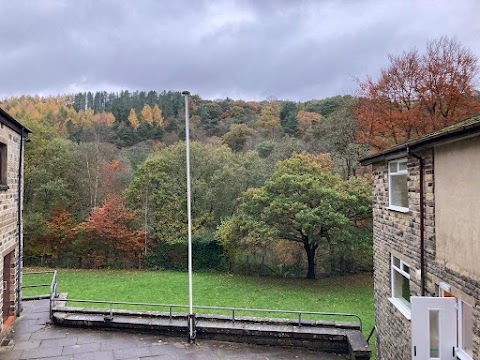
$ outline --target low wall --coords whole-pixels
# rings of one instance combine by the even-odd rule
[[[322,351],[349,355],[351,359],[363,360],[370,359],[370,349],[359,328],[359,324],[344,322],[334,322],[302,320],[302,327],[294,320],[270,318],[238,317],[233,321],[226,316],[214,316],[196,315],[196,339],[211,339],[223,341],[242,342],[263,345],[305,348]],[[113,329],[127,331],[131,330],[149,332],[165,335],[183,336],[187,337],[187,315],[155,312],[127,311],[117,311],[111,312],[99,309],[65,307],[53,307],[52,320],[55,324],[62,326]]]

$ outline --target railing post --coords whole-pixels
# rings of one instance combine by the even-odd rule
[[[170,322],[172,321],[172,307],[170,304],[169,308],[169,312]]]
[[[302,325],[301,320],[301,312],[298,313],[298,317],[299,327],[303,326]]]
[[[236,309],[232,308],[232,322],[234,325],[235,321],[235,310]]]

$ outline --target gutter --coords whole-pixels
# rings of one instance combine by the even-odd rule
[[[480,115],[474,117],[435,132],[416,138],[394,146],[377,154],[369,156],[360,160],[360,162],[363,166],[404,156],[405,153],[409,154],[411,150],[418,151],[429,148],[467,138],[478,136],[480,132]]]
[[[419,164],[419,174],[420,188],[419,192],[420,202],[419,204],[420,208],[419,210],[420,214],[420,280],[421,296],[425,296],[425,250],[424,227],[424,159],[416,154],[410,151],[410,149],[407,145],[407,154],[413,157],[418,160]]]
[[[18,245],[18,261],[17,284],[17,316],[20,316],[21,312],[21,277],[23,265],[23,248],[22,225],[22,201],[23,203],[22,194],[22,180],[23,158],[24,129],[25,128],[21,128],[20,135],[19,165],[18,171],[17,192],[18,201],[17,202],[17,223]]]

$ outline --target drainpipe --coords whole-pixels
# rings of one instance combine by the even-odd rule
[[[18,262],[17,285],[17,308],[16,315],[20,317],[21,311],[21,276],[23,264],[23,259],[22,252],[23,254],[22,233],[22,177],[23,155],[24,130],[22,127],[20,135],[20,141],[19,162],[17,187],[17,222],[18,244]]]
[[[418,160],[419,164],[419,174],[420,188],[419,192],[420,202],[420,210],[419,208],[420,216],[420,266],[421,278],[420,280],[421,296],[425,296],[425,250],[424,227],[424,159],[414,153],[410,152],[410,150],[407,146],[407,154],[413,157]]]

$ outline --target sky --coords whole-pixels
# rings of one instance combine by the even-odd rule
[[[480,0],[247,0],[243,1],[227,0],[30,0],[0,0],[0,98],[29,94],[45,96],[87,91],[154,90],[187,90],[206,99],[228,98],[250,100],[277,99],[299,101],[356,93],[358,79],[364,79],[369,75],[375,78],[388,64],[388,54],[398,55],[416,47],[421,53],[428,41],[444,36],[456,39],[474,54],[480,57]]]

